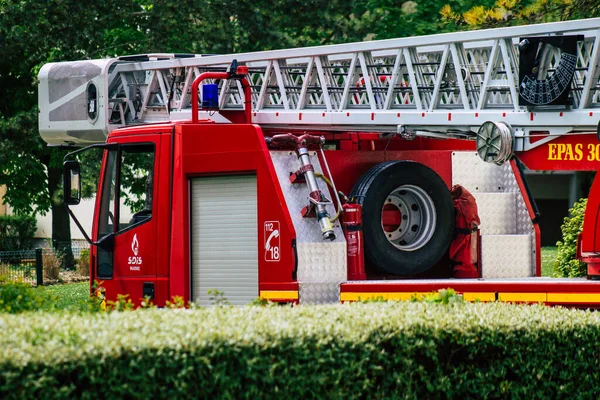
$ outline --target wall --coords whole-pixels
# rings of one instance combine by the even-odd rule
[[[91,231],[95,201],[95,197],[90,199],[83,199],[79,205],[75,206],[71,206],[71,209],[88,235],[90,235]],[[45,238],[50,239],[52,236],[52,215],[50,211],[44,216],[37,216],[37,230],[35,236],[37,238]],[[72,219],[70,219],[70,225],[72,240],[84,240],[84,237]]]
[[[7,209],[6,205],[2,204],[4,195],[6,192],[6,186],[4,185],[0,185],[0,216],[5,215],[6,215],[7,212],[6,207]]]

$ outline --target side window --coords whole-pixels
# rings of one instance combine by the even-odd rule
[[[144,145],[122,146],[121,151],[120,169],[119,174],[120,192],[119,231],[126,229],[131,226],[151,219],[153,210],[154,172],[155,156],[154,145],[150,144]]]
[[[87,88],[87,107],[88,119],[93,123],[97,121],[98,115],[98,95],[96,85],[90,81]]]
[[[98,240],[108,235],[115,232],[115,213],[119,210],[115,206],[117,183],[116,165],[117,155],[118,154],[116,150],[107,151],[103,185],[100,194],[101,195],[98,231]],[[98,266],[97,275],[99,279],[112,279],[113,275],[113,253],[98,246]]]
[[[99,239],[115,231],[115,218],[114,214],[116,211],[115,204],[116,182],[116,165],[117,151],[111,149],[106,156],[106,165],[104,174],[104,182],[101,194],[101,200],[99,220],[99,224],[98,239]]]
[[[142,145],[122,145],[119,151],[110,149],[107,155],[104,182],[101,194],[101,205],[99,219],[98,240],[110,233],[117,233],[131,226],[152,219],[152,208],[154,184],[154,167],[155,153],[153,144],[144,144]]]

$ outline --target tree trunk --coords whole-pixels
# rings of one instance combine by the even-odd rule
[[[48,188],[51,201],[52,223],[52,243],[54,248],[61,255],[62,261],[62,267],[66,269],[75,269],[75,264],[71,244],[70,218],[63,200],[59,195],[62,184],[62,168],[58,167],[48,167]]]

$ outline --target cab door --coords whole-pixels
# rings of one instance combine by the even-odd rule
[[[130,299],[137,305],[144,297],[156,298],[157,261],[157,205],[159,172],[156,154],[160,153],[160,133],[140,136],[119,137],[117,146],[106,151],[100,198],[98,202],[97,238],[101,242],[97,248],[97,259],[96,278],[101,281],[108,300],[115,300],[118,294],[128,294]]]

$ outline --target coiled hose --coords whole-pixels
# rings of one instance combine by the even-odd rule
[[[494,163],[500,165],[509,160],[512,155],[513,149],[513,140],[512,129],[506,123],[487,121],[478,130],[476,143],[479,156],[486,162]]]

